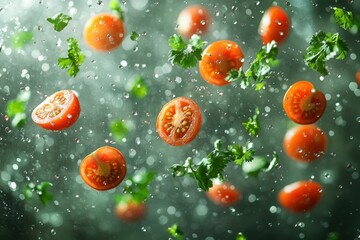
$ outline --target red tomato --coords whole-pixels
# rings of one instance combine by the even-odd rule
[[[212,22],[210,13],[209,12],[205,7],[198,5],[194,5],[186,8],[181,11],[178,17],[177,22],[178,26],[177,31],[178,29],[179,34],[186,38],[190,38],[194,34],[202,35],[207,32]]]
[[[147,207],[145,203],[144,202],[140,203],[136,203],[135,201],[131,201],[129,202],[124,202],[118,203],[115,209],[115,213],[118,218],[126,222],[131,222],[138,221],[144,218],[147,212]]]
[[[239,70],[243,64],[244,60],[244,55],[241,48],[234,42],[227,40],[222,40],[211,43],[203,52],[201,61],[199,63],[199,68],[202,78],[208,82],[215,85],[220,86],[225,85],[230,83],[225,80],[230,70],[234,69]]]
[[[202,120],[202,116],[201,111],[198,105],[192,100],[188,98],[182,97],[178,97],[165,104],[159,114],[157,118],[156,125],[156,130],[161,138],[167,143],[173,146],[179,146],[187,144],[193,140],[196,136],[201,128]]]
[[[115,148],[109,146],[105,146],[98,149],[84,158],[80,165],[80,174],[85,183],[94,189],[102,191],[111,189],[115,187],[121,183],[125,176],[127,171],[126,162],[121,152]]]
[[[288,117],[293,121],[299,124],[311,124],[315,122],[320,119],[324,112],[326,107],[326,99],[324,94],[320,91],[315,89],[312,83],[303,80],[297,82],[291,86],[287,91],[284,96],[283,103],[283,107]]]
[[[48,97],[34,109],[31,116],[33,121],[38,125],[43,128],[49,130],[62,130],[68,128],[76,122],[80,114],[80,104],[77,97],[73,91],[69,90],[62,90],[55,93]]]
[[[326,135],[323,130],[314,125],[301,125],[293,128],[287,131],[284,140],[283,145],[285,153],[291,158],[298,161],[303,162],[311,162],[318,159],[323,156],[327,147],[327,139]]]
[[[227,206],[231,206],[235,204],[240,198],[240,192],[236,189],[234,185],[231,184],[226,182],[223,182],[219,184],[213,184],[213,188],[212,186],[207,193],[208,198],[215,203],[220,205]]]
[[[125,28],[122,20],[118,16],[107,13],[101,13],[97,15],[90,18],[86,24],[84,28],[84,39],[87,44],[93,49],[99,51],[110,51],[118,47],[122,42],[125,36]]]
[[[359,69],[356,73],[356,79],[358,84],[360,85],[360,71]]]
[[[286,39],[290,30],[290,19],[285,11],[281,7],[277,6],[272,6],[265,12],[260,22],[259,29],[258,30],[264,44],[271,42],[273,40],[280,44]]]
[[[278,196],[278,200],[280,204],[285,208],[293,212],[299,213],[308,211],[315,207],[321,199],[322,195],[322,186],[318,183],[311,181],[299,181],[286,186],[279,192]]]

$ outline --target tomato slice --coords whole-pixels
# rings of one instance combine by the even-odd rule
[[[33,121],[38,125],[43,128],[49,130],[62,130],[68,128],[76,122],[80,114],[80,104],[76,95],[73,91],[69,90],[62,90],[55,93],[48,97],[40,104],[34,109],[31,116]]]
[[[85,183],[94,189],[102,191],[111,189],[115,187],[120,184],[123,180],[125,176],[127,171],[126,162],[121,152],[115,148],[109,146],[105,146],[98,149],[84,158],[80,165],[80,174]]]
[[[283,107],[288,117],[293,121],[299,124],[311,124],[315,122],[320,119],[324,112],[326,107],[326,99],[324,94],[320,91],[315,89],[312,83],[303,80],[297,82],[291,86],[287,91],[284,96],[283,103]]]
[[[213,202],[220,205],[227,206],[231,206],[235,204],[240,198],[240,193],[235,187],[235,186],[227,182],[224,182],[220,183],[214,183],[207,193],[208,198]]]
[[[195,138],[199,131],[201,127],[202,122],[202,118],[201,111],[198,105],[192,100],[188,98],[183,97],[179,97],[172,100],[164,105],[157,118],[156,129],[159,135],[164,141],[170,145],[175,146],[179,146],[187,144]]]
[[[122,42],[125,36],[125,28],[122,20],[117,16],[111,14],[105,13],[101,13],[97,15],[90,18],[86,24],[84,28],[84,34],[83,32],[85,42],[93,49],[99,51],[109,51],[113,50],[119,46]]]
[[[144,202],[138,203],[136,203],[136,202],[132,200],[128,202],[121,202],[116,205],[115,212],[116,216],[120,219],[126,222],[133,222],[138,221],[142,219],[146,216],[147,210],[147,206]]]
[[[243,64],[244,60],[244,55],[239,45],[234,42],[227,40],[222,40],[211,43],[203,52],[201,61],[199,63],[199,67],[200,73],[203,79],[208,82],[217,86],[221,86],[229,84],[229,82],[225,80],[231,70],[234,69],[239,70]]]
[[[299,181],[286,186],[279,192],[278,196],[278,200],[281,205],[285,208],[293,212],[298,213],[309,211],[313,208],[318,204],[322,197],[322,187],[319,183],[312,181]]]
[[[177,20],[178,27],[177,29],[180,34],[184,37],[186,38],[190,38],[194,34],[202,35],[206,33],[210,26],[212,21],[211,16],[208,10],[204,7],[200,5],[195,5],[184,8],[180,13]]]

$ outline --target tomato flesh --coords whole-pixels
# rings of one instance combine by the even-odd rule
[[[187,144],[193,140],[197,135],[201,127],[202,122],[202,118],[201,111],[198,105],[192,100],[188,98],[183,97],[179,97],[172,100],[164,105],[158,116],[156,124],[156,128],[159,135],[164,141],[170,145],[179,146]]]
[[[281,44],[287,37],[290,30],[290,20],[287,14],[281,7],[277,6],[272,6],[265,12],[260,22],[259,29],[258,30],[264,44],[271,42],[273,40],[279,44]]]
[[[93,49],[97,51],[109,51],[113,50],[119,46],[122,42],[125,36],[125,28],[122,20],[117,16],[110,14],[105,13],[101,13],[89,19],[84,28],[84,39],[87,44]]]
[[[126,222],[133,222],[138,221],[144,218],[147,212],[147,207],[145,203],[144,202],[140,203],[136,203],[135,201],[131,201],[129,202],[122,202],[117,204],[115,209],[115,213],[118,218]]]
[[[45,129],[50,130],[62,130],[68,128],[76,122],[80,114],[80,104],[77,97],[73,91],[69,90],[63,90],[55,93],[48,97],[32,111],[32,119],[36,124]]]
[[[314,208],[318,204],[322,197],[322,187],[319,183],[312,181],[299,181],[286,186],[279,192],[278,196],[278,200],[280,204],[285,208],[292,212],[299,213],[305,212],[310,210]]]
[[[194,5],[186,8],[181,11],[178,17],[177,22],[178,26],[177,31],[184,37],[189,39],[194,34],[201,35],[205,34],[208,30],[211,24],[211,16],[209,12],[205,7],[198,5]]]
[[[236,189],[234,185],[231,184],[226,182],[221,182],[223,183],[214,183],[207,193],[208,198],[213,202],[220,205],[227,206],[231,206],[235,204],[240,198],[240,192]]]
[[[244,60],[244,55],[241,48],[234,42],[227,40],[220,40],[209,45],[203,52],[201,61],[199,63],[199,70],[201,75],[204,80],[214,85],[221,86],[229,84],[229,82],[225,80],[231,70],[234,69],[239,70],[243,64]]]
[[[315,89],[312,83],[305,81],[298,81],[290,87],[287,91],[284,96],[283,103],[283,107],[287,116],[293,121],[299,124],[310,124],[314,123],[321,118],[326,108],[326,99],[324,94],[320,91]]]
[[[84,158],[80,165],[80,174],[85,183],[94,189],[102,191],[111,189],[115,187],[121,183],[126,175],[127,169],[125,160],[121,152],[115,148],[107,146],[105,146],[98,149]]]

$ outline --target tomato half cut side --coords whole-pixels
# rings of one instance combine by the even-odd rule
[[[201,75],[204,80],[214,85],[221,86],[229,84],[229,82],[225,80],[231,70],[234,69],[239,70],[244,62],[244,55],[240,46],[236,43],[232,41],[226,40],[221,40],[212,43],[204,50],[201,61],[199,63],[199,70]]]
[[[319,183],[312,181],[299,181],[286,186],[280,190],[278,196],[278,200],[281,206],[292,212],[297,213],[301,213],[306,212],[314,208],[320,201],[322,197],[322,187]]]
[[[211,21],[211,16],[208,10],[208,9],[203,6],[199,5],[195,5],[187,7],[181,11],[178,17],[177,22],[178,27],[177,30],[182,36],[189,39],[193,34],[202,35],[206,33],[211,25],[212,19]]]
[[[197,135],[201,127],[202,121],[202,116],[201,111],[198,105],[192,100],[188,98],[183,97],[179,97],[172,100],[164,105],[157,118],[156,125],[156,129],[159,135],[164,141],[170,145],[175,146],[179,146],[187,144],[191,142]]]
[[[102,191],[111,189],[115,187],[120,184],[123,180],[125,176],[127,171],[126,162],[121,152],[115,148],[109,146],[105,146],[98,149],[84,158],[80,165],[80,174],[85,183],[94,189]]]
[[[76,122],[80,114],[80,104],[78,99],[75,93],[71,90],[62,90],[55,93],[48,97],[34,109],[31,116],[33,121],[38,125],[43,128],[49,130],[62,130],[68,128]]]
[[[240,200],[240,193],[236,188],[235,186],[227,182],[223,182],[221,183],[214,183],[207,193],[208,198],[213,202],[219,205],[227,206],[231,206],[235,204],[236,202]]]
[[[314,123],[320,119],[324,112],[326,108],[326,100],[325,96],[323,92],[315,89],[312,83],[303,80],[297,82],[291,86],[287,91],[284,96],[283,103],[283,107],[286,114],[291,120],[299,124],[310,124]]]
[[[133,200],[128,201],[130,202],[121,202],[116,205],[115,212],[116,216],[120,219],[126,222],[134,222],[139,221],[145,217],[147,213],[147,206],[144,202],[138,203]]]

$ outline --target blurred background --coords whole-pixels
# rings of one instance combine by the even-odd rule
[[[237,232],[242,232],[250,239],[326,239],[330,232],[337,232],[341,239],[360,239],[359,186],[360,108],[354,103],[359,102],[360,90],[356,84],[355,75],[360,66],[357,56],[360,50],[360,35],[340,29],[333,18],[330,6],[342,7],[360,17],[360,1],[331,0],[327,1],[258,1],[228,0],[224,1],[132,0],[123,1],[127,34],[122,46],[114,51],[102,53],[94,52],[85,44],[82,33],[86,20],[99,12],[110,12],[107,1],[88,1],[0,0],[0,200],[0,239],[157,239],[169,239],[167,228],[177,222],[187,239],[235,239]],[[278,57],[280,64],[272,73],[264,90],[256,92],[251,88],[244,90],[236,83],[223,87],[213,86],[202,80],[197,67],[186,70],[171,65],[168,60],[168,39],[176,30],[176,19],[182,9],[195,3],[206,6],[212,14],[213,20],[210,31],[202,38],[210,43],[221,38],[237,42],[245,53],[245,70],[262,44],[258,32],[258,25],[265,10],[270,6],[276,4],[284,8],[291,18],[292,26],[288,39],[281,45]],[[226,168],[226,179],[237,187],[242,194],[242,199],[233,207],[218,206],[208,200],[204,192],[199,190],[191,178],[173,178],[169,169],[171,165],[183,161],[190,155],[199,160],[213,149],[213,142],[220,137],[226,145],[234,143],[245,144],[249,137],[242,125],[253,113],[256,106],[260,109],[262,130],[258,138],[251,139],[259,155],[271,154],[275,149],[279,154],[281,166],[256,178],[245,176],[240,168],[233,165]],[[122,152],[127,160],[129,177],[142,168],[157,172],[156,180],[150,185],[151,195],[147,202],[148,214],[143,220],[135,223],[125,223],[114,215],[114,195],[121,193],[123,183],[116,188],[105,192],[95,191],[85,184],[79,174],[79,164],[86,155],[104,145],[114,146]],[[316,123],[328,134],[329,146],[323,159],[310,164],[301,164],[290,159],[283,153],[282,142],[287,129],[293,125],[283,112],[282,99],[287,87],[299,80],[308,80],[325,93],[328,101],[325,115]],[[204,120],[200,133],[194,141],[184,147],[172,147],[163,142],[155,131],[156,116],[165,103],[178,96],[190,97],[201,107]],[[78,93],[82,111],[77,123],[65,131],[53,132],[40,128],[31,121],[31,112],[46,96],[63,89],[72,89]],[[330,74],[323,78],[304,64],[303,55],[313,34],[320,30],[339,33],[349,45],[349,52],[345,61],[332,60],[327,63]],[[277,193],[284,186],[296,181],[311,179],[323,184],[323,199],[315,209],[305,214],[295,214],[282,209],[277,202]],[[57,58],[66,56],[68,37],[75,37],[87,58],[74,79],[57,66]],[[27,120],[22,129],[14,128],[6,115],[6,104],[24,90],[32,92],[25,111]],[[39,183],[44,181],[51,182],[52,201],[44,206],[36,196],[26,200],[23,190],[28,183]],[[149,92],[142,100],[131,95],[129,85],[135,76],[143,76]],[[56,33],[46,19],[59,13],[70,15],[72,19],[63,31]],[[119,142],[113,137],[109,126],[116,118],[125,121],[129,127],[129,133]],[[32,32],[32,40],[21,48],[12,46],[12,40],[19,31]],[[129,38],[132,30],[141,34],[137,43]]]

